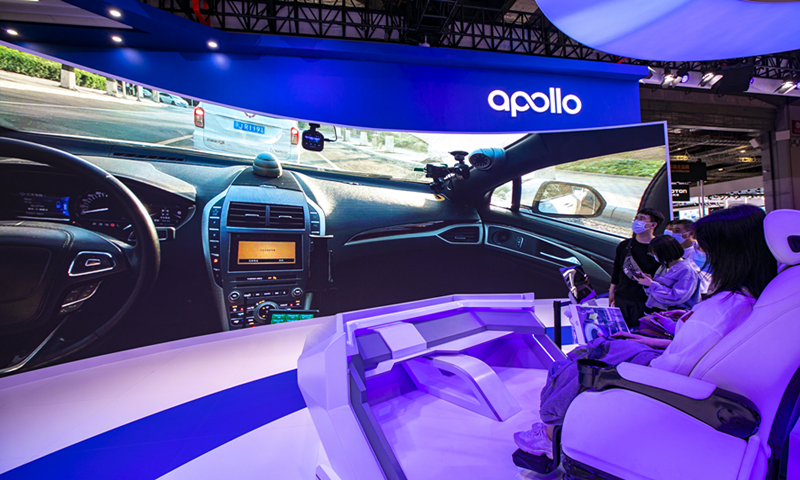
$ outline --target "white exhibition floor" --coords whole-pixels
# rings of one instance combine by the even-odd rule
[[[493,368],[522,408],[521,412],[502,423],[466,410],[460,407],[417,390],[375,406],[371,408],[388,441],[393,447],[398,460],[409,480],[457,479],[461,480],[526,479],[535,477],[514,465],[510,456],[517,448],[513,440],[513,432],[531,429],[531,424],[538,421],[539,395],[547,376],[546,370],[514,368]]]
[[[316,328],[323,318],[296,324],[286,324],[204,336],[84,360],[0,379],[0,478],[30,478],[30,472],[11,470],[54,453],[125,425],[223,390],[294,369],[307,333]],[[259,478],[312,479],[321,454],[320,443],[307,410],[303,408],[221,445],[165,473],[162,478],[176,479]],[[148,458],[112,460],[99,448],[94,456],[84,455],[76,466],[77,471],[61,470],[54,478],[88,478],[80,461],[107,462],[109,470],[149,462]],[[228,407],[234,415],[246,416],[255,409],[272,409],[271,405],[262,403],[258,397]],[[140,478],[145,475],[117,470],[108,472],[108,478]],[[171,433],[156,429],[152,433],[154,442]],[[196,432],[181,441],[195,441]]]

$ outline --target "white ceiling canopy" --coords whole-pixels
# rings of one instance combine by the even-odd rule
[[[537,0],[539,8],[557,28],[575,40],[595,49],[612,54],[631,58],[664,61],[699,61],[740,58],[800,49],[800,1],[687,0]]]

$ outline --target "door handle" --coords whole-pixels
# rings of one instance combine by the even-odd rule
[[[543,252],[539,252],[540,255],[551,259],[566,263],[571,263],[576,265],[580,265],[581,264],[579,260],[575,257],[573,256],[565,258],[563,258],[550,254]]]

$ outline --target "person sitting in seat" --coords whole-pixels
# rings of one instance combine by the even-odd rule
[[[697,243],[707,255],[707,262],[713,274],[712,295],[707,299],[696,304],[678,323],[674,340],[659,339],[626,333],[614,334],[615,339],[599,339],[594,341],[605,345],[587,345],[579,355],[570,354],[570,358],[553,364],[550,368],[540,404],[540,418],[545,421],[534,424],[532,430],[514,433],[515,443],[524,451],[534,455],[545,455],[552,459],[552,441],[554,428],[563,422],[563,417],[570,403],[580,392],[577,369],[577,359],[590,358],[617,364],[627,360],[618,355],[611,357],[612,352],[628,350],[623,345],[632,342],[655,351],[664,349],[663,353],[650,361],[649,366],[676,373],[688,375],[701,358],[724,337],[747,319],[757,299],[769,283],[777,274],[777,264],[765,240],[763,222],[765,214],[761,209],[748,205],[740,205],[727,209],[717,211],[695,223],[694,231]],[[640,358],[643,352],[635,351]]]
[[[676,308],[689,310],[700,301],[700,277],[692,261],[682,258],[684,251],[680,244],[671,236],[664,235],[654,238],[649,245],[649,252],[660,266],[654,277],[644,274],[637,282],[644,287],[648,298],[646,304],[646,308],[654,310],[666,310]]]

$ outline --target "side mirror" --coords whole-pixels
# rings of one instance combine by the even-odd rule
[[[536,194],[531,207],[533,212],[552,217],[596,217],[601,215],[607,203],[597,190],[587,185],[569,183],[557,181],[547,181],[540,186]]]
[[[323,151],[324,147],[325,138],[323,134],[316,129],[319,128],[319,124],[310,124],[310,129],[302,132],[302,145],[304,149],[311,151],[318,152]]]

